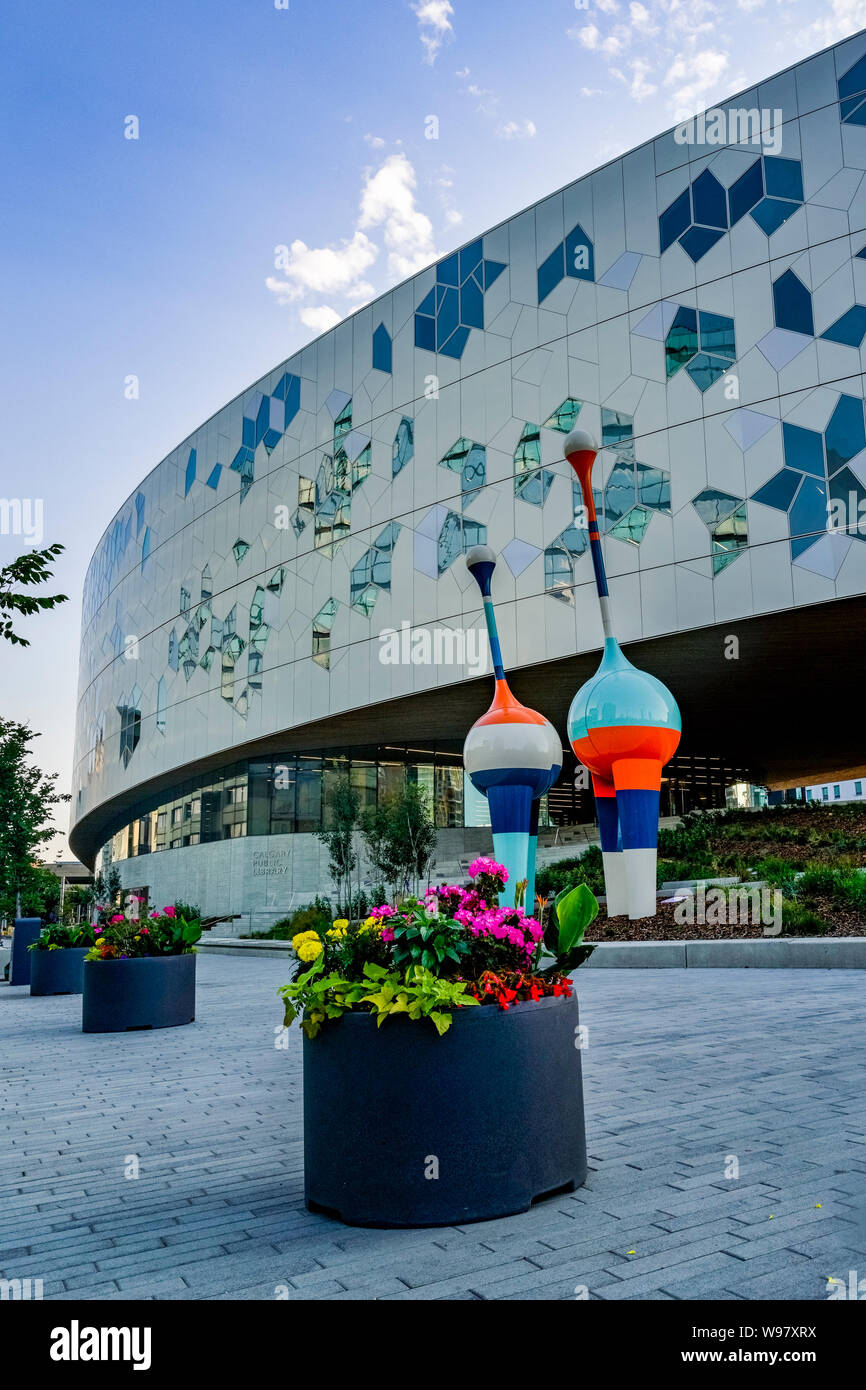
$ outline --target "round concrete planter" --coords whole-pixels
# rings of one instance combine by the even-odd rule
[[[30,952],[31,964],[30,992],[32,996],[71,994],[81,994],[83,987],[83,963],[88,947],[79,948],[64,947],[53,950],[35,950]]]
[[[114,1032],[172,1027],[193,1023],[195,1016],[195,954],[84,962],[83,973],[82,1032]]]
[[[506,1011],[487,1005],[458,1012],[442,1038],[428,1021],[396,1016],[378,1028],[372,1015],[352,1012],[326,1024],[314,1039],[303,1038],[305,1203],[353,1225],[411,1227],[448,1225],[493,1218],[527,1210],[534,1200],[555,1191],[570,1191],[583,1183],[587,1171],[577,999],[573,995],[517,1004]]]

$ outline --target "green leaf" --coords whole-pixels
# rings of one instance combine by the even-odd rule
[[[438,1031],[436,1032],[441,1036],[450,1028],[452,1021],[452,1015],[449,1013],[434,1011],[428,1015]]]
[[[557,945],[557,956],[561,958],[581,944],[585,930],[597,915],[599,908],[597,900],[586,884],[580,884],[558,896],[555,905],[559,927]]]

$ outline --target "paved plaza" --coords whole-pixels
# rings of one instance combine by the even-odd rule
[[[199,956],[198,1022],[179,1029],[109,1036],[80,1033],[80,997],[31,998],[26,988],[0,987],[2,1166],[0,1174],[0,1269],[4,1278],[42,1279],[45,1298],[268,1299],[572,1299],[583,1296],[601,1299],[826,1299],[828,1278],[866,1277],[866,976],[859,970],[583,970],[576,976],[589,1043],[584,1062],[590,1178],[577,1194],[554,1197],[519,1216],[457,1228],[411,1231],[361,1230],[306,1211],[303,1203],[301,1037],[293,1028],[286,1049],[274,1046],[280,1011],[276,990],[287,974],[283,961]]]

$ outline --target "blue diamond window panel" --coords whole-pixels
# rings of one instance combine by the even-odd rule
[[[526,423],[523,429],[514,454],[514,494],[518,499],[538,507],[543,506],[553,482],[553,473],[548,469],[541,468],[540,430],[536,424]]]
[[[461,475],[462,504],[464,508],[477,498],[486,480],[486,447],[462,436],[439,461],[439,465]]]
[[[168,651],[168,662],[170,669],[176,672],[179,668],[178,643],[177,630],[173,628],[169,636]]]
[[[214,491],[218,488],[220,477],[222,470],[222,465],[217,463],[211,471],[206,481],[206,485]]]
[[[191,449],[189,453],[185,474],[185,498],[189,493],[196,478],[197,458],[196,449]]]
[[[136,684],[128,697],[121,695],[121,703],[116,707],[120,718],[120,758],[126,768],[140,741],[141,729],[141,710],[142,692]]]
[[[647,530],[651,517],[650,511],[636,504],[611,529],[610,534],[619,540],[639,546]]]
[[[698,177],[659,217],[659,232],[660,250],[662,254],[677,241],[696,264],[724,235],[728,228],[728,211],[725,190],[711,170],[704,170]]]
[[[560,534],[544,552],[545,590],[553,597],[573,606],[574,562],[587,550],[589,543],[588,531],[585,525],[577,525],[577,519],[584,516],[582,497],[578,483],[572,480],[572,507],[575,520]]]
[[[709,531],[711,540],[711,556],[714,576],[731,564],[748,544],[746,507],[745,500],[716,489],[706,489],[692,499],[692,504]]]
[[[404,416],[401,420],[396,432],[392,448],[392,477],[396,477],[414,457],[414,423],[412,419]]]
[[[572,397],[567,397],[557,408],[548,419],[543,422],[543,427],[553,429],[563,433],[569,433],[575,424],[582,408],[584,402]]]
[[[369,617],[374,609],[378,590],[391,591],[391,563],[394,546],[402,528],[399,523],[391,522],[381,532],[374,543],[352,568],[350,578],[350,601],[352,607]]]
[[[788,513],[791,554],[794,561],[818,541],[830,527],[829,507],[834,499],[851,504],[848,495],[861,487],[846,464],[866,447],[866,423],[862,399],[841,393],[823,435],[783,422],[783,441],[786,466],[755,493],[751,499]],[[851,531],[858,539],[866,540],[855,527]],[[854,481],[854,489],[849,484],[849,478]]]
[[[186,681],[190,680],[196,669],[199,658],[199,640],[198,629],[191,624],[186,630],[180,640],[178,650],[180,662]]]
[[[633,457],[634,446],[633,441],[633,417],[624,413],[606,408],[602,408],[601,415],[601,426],[602,448],[616,449],[621,456],[626,455]]]
[[[823,478],[825,473],[824,452],[822,437],[820,433],[797,426],[783,421],[783,443],[786,463],[789,467]]]
[[[461,251],[448,257],[436,267],[436,283],[418,306],[415,315],[415,346],[457,359],[461,358],[471,330],[484,328],[484,294],[506,268],[506,264],[483,258],[483,241],[479,239]]]
[[[801,161],[772,156],[761,156],[728,189],[730,223],[732,227],[748,213],[769,238],[804,202]]]
[[[840,102],[840,117],[842,122],[857,125],[866,125],[866,56],[859,59],[838,81],[837,85]]]
[[[736,356],[734,321],[726,316],[679,306],[665,340],[666,375],[669,379],[684,366],[695,385],[703,392],[728,371]]]
[[[380,323],[373,333],[372,342],[372,364],[374,368],[388,374],[392,373],[392,341],[384,323]]]
[[[680,305],[665,339],[666,375],[669,378],[694,357],[698,349],[697,314],[695,310]]]
[[[437,542],[437,570],[440,577],[452,565],[457,558],[475,545],[487,543],[487,526],[449,511],[442,525]]]
[[[241,475],[241,502],[246,498],[255,478],[254,455],[259,443],[263,444],[268,455],[272,453],[300,408],[300,378],[291,373],[284,373],[270,396],[255,391],[245,404],[242,422],[242,443],[229,468]]]
[[[842,466],[846,464],[866,447],[866,429],[864,429],[864,412],[862,399],[842,394],[828,423],[825,433],[826,452],[828,473],[832,477]]]
[[[866,334],[866,307],[855,304],[819,336],[823,339],[859,349]]]
[[[581,280],[595,281],[594,244],[579,223],[564,238],[538,268],[537,276],[538,301],[539,305],[565,277]]]
[[[773,296],[775,323],[778,328],[811,336],[814,332],[811,292],[790,268],[773,282]]]
[[[232,550],[236,564],[239,565],[251,548],[249,543],[239,537],[233,545]]]
[[[140,570],[143,572],[151,551],[151,535],[150,528],[148,526],[144,533],[141,550],[141,561]]]
[[[320,609],[313,619],[312,638],[312,660],[324,669],[330,669],[330,653],[331,631],[337,613],[338,603],[336,599],[331,596]]]

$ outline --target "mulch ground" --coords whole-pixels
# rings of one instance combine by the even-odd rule
[[[585,941],[653,941],[761,938],[764,933],[761,924],[678,924],[674,918],[675,904],[659,902],[655,919],[643,919],[633,922],[625,916],[608,919],[604,905],[600,906],[599,915],[585,933]],[[830,902],[816,902],[813,909],[827,925],[823,933],[808,932],[807,935],[820,934],[829,937],[866,936],[866,922],[855,913],[841,909]]]

